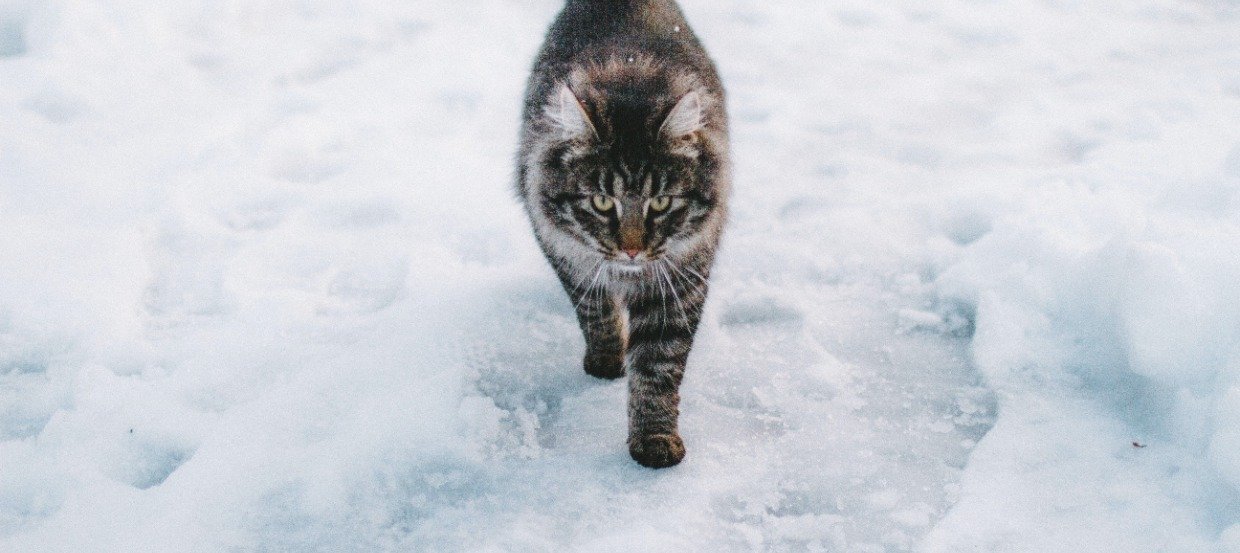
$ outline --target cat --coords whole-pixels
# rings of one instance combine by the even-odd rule
[[[629,375],[628,449],[635,462],[655,469],[680,464],[686,451],[678,430],[679,388],[707,294],[709,278],[726,219],[731,179],[725,93],[714,65],[673,0],[569,0],[548,32],[527,85],[518,157],[517,188],[539,244],[573,304],[587,347],[583,362],[585,373],[607,380]]]

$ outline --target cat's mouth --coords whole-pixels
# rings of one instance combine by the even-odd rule
[[[616,276],[630,276],[634,277],[652,273],[662,256],[663,250],[645,250],[638,253],[625,252],[621,253],[611,253],[606,255],[606,262]]]
[[[645,271],[647,265],[646,261],[627,260],[613,260],[611,263],[612,268],[621,273],[633,274],[637,274]]]
[[[608,264],[614,273],[619,276],[638,276],[647,273],[651,264],[648,258],[631,259],[624,257],[622,258],[614,258],[609,260]]]

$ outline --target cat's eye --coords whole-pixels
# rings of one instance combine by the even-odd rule
[[[615,204],[614,200],[610,197],[605,195],[595,195],[592,199],[592,203],[595,209],[601,212],[607,212],[614,208]]]
[[[656,212],[661,212],[667,210],[671,204],[671,196],[658,196],[649,200],[649,208]]]

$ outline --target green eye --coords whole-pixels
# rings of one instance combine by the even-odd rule
[[[667,210],[671,204],[671,198],[668,196],[657,196],[649,201],[649,207],[656,212],[661,212]]]
[[[595,195],[592,199],[592,204],[598,211],[603,212],[609,211],[614,208],[615,202],[611,197],[603,195]]]

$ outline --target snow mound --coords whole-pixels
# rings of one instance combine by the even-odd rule
[[[972,356],[999,398],[999,422],[975,452],[965,476],[961,502],[930,538],[931,550],[1069,550],[1065,536],[1072,536],[1071,547],[1094,551],[1148,550],[1152,543],[1170,550],[1212,550],[1220,533],[1240,522],[1240,481],[1236,481],[1235,428],[1240,427],[1234,402],[1240,375],[1240,291],[1233,276],[1240,267],[1240,220],[1169,213],[1159,205],[1122,201],[1128,190],[1100,191],[1061,182],[1034,195],[1039,201],[996,221],[996,230],[976,244],[940,277],[945,299],[977,310]],[[1074,206],[1058,213],[1046,213],[1045,205]]]

